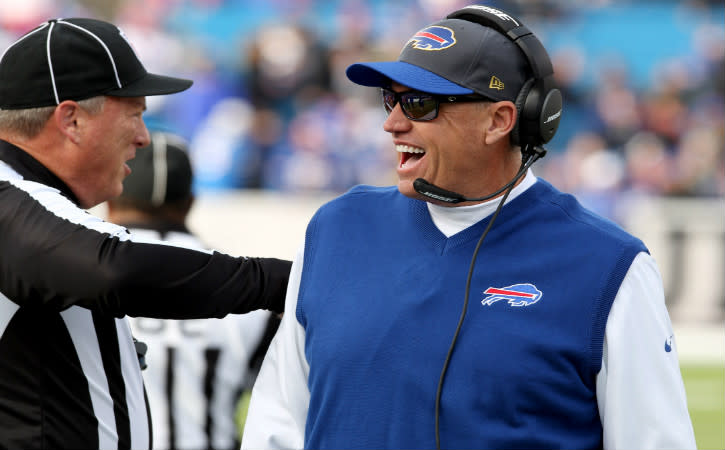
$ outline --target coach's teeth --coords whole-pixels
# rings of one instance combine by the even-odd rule
[[[425,150],[418,148],[405,145],[396,145],[395,149],[396,149],[397,152],[402,153],[414,153],[421,154],[425,153]]]

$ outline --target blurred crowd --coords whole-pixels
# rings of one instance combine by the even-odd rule
[[[3,49],[21,34],[50,17],[94,17],[113,21],[125,31],[148,70],[194,79],[196,85],[182,94],[149,99],[146,120],[149,128],[173,132],[188,140],[199,190],[251,188],[301,192],[316,191],[342,192],[359,183],[383,185],[395,183],[395,154],[389,137],[381,130],[384,117],[378,91],[353,85],[343,74],[350,62],[395,58],[406,40],[420,27],[474,1],[446,0],[27,0],[0,0],[0,45]],[[534,171],[604,215],[617,219],[623,195],[647,195],[713,197],[725,194],[725,6],[722,1],[690,0],[633,1],[615,0],[504,0],[477,2],[501,8],[518,16],[548,48],[565,101],[560,131],[548,145],[549,155],[536,166]]]

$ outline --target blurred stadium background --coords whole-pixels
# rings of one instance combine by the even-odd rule
[[[343,71],[350,62],[394,57],[412,32],[473,0],[0,0],[0,45],[2,49],[27,30],[52,17],[94,17],[113,21],[126,32],[148,70],[191,78],[196,83],[189,91],[169,97],[149,97],[146,119],[149,128],[173,132],[189,140],[199,201],[191,216],[191,227],[214,247],[235,254],[291,257],[302,237],[307,219],[322,202],[358,183],[382,185],[394,183],[394,152],[381,124],[384,118],[376,92],[348,83]],[[535,172],[644,239],[662,269],[699,449],[725,449],[725,62],[725,6],[722,1],[694,0],[500,0],[479,3],[500,7],[519,16],[535,32],[549,50],[566,101],[560,128]]]

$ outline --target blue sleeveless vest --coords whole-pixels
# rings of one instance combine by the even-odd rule
[[[614,224],[585,210],[576,200],[541,180],[503,208],[477,256],[465,319],[451,358],[442,392],[440,415],[441,446],[451,448],[554,448],[585,449],[602,447],[602,431],[596,399],[595,380],[601,364],[604,333],[609,310],[634,256],[647,250],[642,243]],[[305,436],[305,448],[389,448],[435,448],[435,399],[440,373],[463,307],[466,280],[472,255],[489,217],[448,239],[434,226],[424,202],[402,196],[395,188],[359,187],[321,207],[308,225],[302,278],[296,315],[306,332],[305,353],[310,366],[308,382],[311,394]]]

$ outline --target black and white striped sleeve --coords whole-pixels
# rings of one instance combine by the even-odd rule
[[[206,252],[154,243],[133,242],[125,229],[103,221],[82,210],[55,190],[44,185],[23,180],[8,180],[0,182],[0,291],[19,304],[34,302],[62,310],[74,304],[120,317],[124,315],[177,319],[222,317],[229,313],[244,313],[258,308],[282,312],[291,262],[272,258],[253,258],[235,257],[215,252]]]

